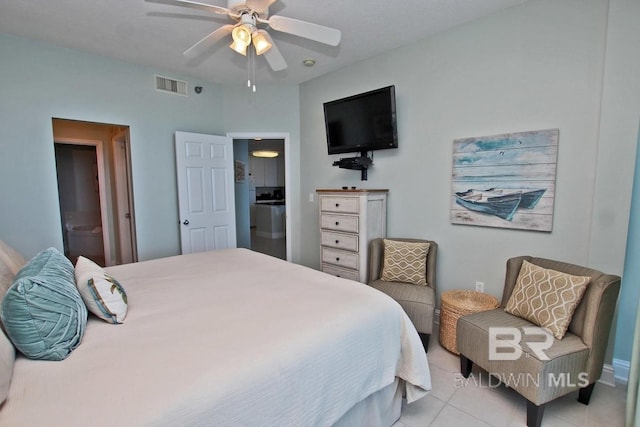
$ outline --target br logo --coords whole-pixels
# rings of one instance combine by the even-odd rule
[[[491,327],[489,330],[489,360],[518,360],[523,354],[522,343],[527,346],[537,359],[543,361],[550,360],[544,351],[551,347],[553,343],[553,336],[548,330],[538,327],[525,327],[521,328],[511,327]],[[526,339],[523,343],[523,334]]]

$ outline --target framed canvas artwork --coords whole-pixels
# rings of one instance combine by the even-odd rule
[[[552,230],[559,129],[554,129],[458,139],[454,140],[453,147],[452,189],[451,200],[451,223],[549,232]]]

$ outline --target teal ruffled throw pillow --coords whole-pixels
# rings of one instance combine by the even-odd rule
[[[87,320],[87,309],[75,285],[74,268],[70,261],[55,248],[49,248],[35,256],[18,272],[4,298],[0,318],[7,334],[17,349],[29,358],[45,360],[63,360],[81,343]]]

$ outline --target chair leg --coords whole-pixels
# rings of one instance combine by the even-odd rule
[[[582,388],[579,390],[579,394],[578,401],[584,405],[588,405],[591,397],[591,395],[595,386],[594,382],[586,387]]]
[[[527,402],[527,427],[540,427],[544,411],[545,404],[540,405],[536,405],[528,400]]]
[[[425,352],[429,351],[428,350],[430,335],[430,334],[423,333],[419,333],[419,336],[423,345]]]
[[[464,378],[468,378],[471,372],[473,366],[473,362],[472,361],[461,354],[460,355],[460,371]]]

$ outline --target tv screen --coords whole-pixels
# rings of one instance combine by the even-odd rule
[[[324,103],[325,124],[329,154],[334,154],[354,152],[365,152],[373,150],[398,148],[395,96],[395,86],[390,86],[329,102]]]

